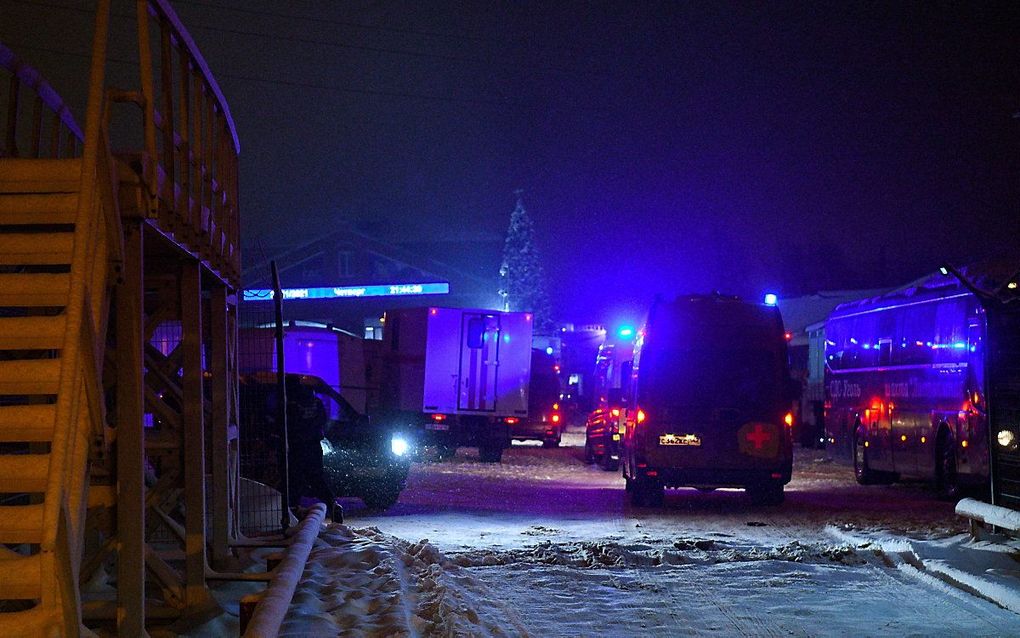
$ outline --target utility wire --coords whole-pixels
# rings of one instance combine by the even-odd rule
[[[320,45],[344,49],[354,50],[424,59],[432,59],[450,62],[460,62],[483,65],[493,63],[487,59],[417,51],[360,45],[321,39],[295,36],[283,34],[241,30],[198,23],[189,23],[188,28],[242,36],[255,37],[294,42],[303,44]],[[60,9],[94,16],[95,11],[88,8],[43,2],[36,0],[7,0],[20,4],[42,8]],[[591,72],[587,70],[565,67],[528,65],[528,71],[543,71],[580,74]],[[135,21],[136,15],[129,13],[111,12],[112,17]],[[222,8],[217,5],[205,5],[200,3],[179,2],[175,4],[192,4]],[[250,11],[245,9],[230,9],[238,11]]]
[[[303,82],[227,73],[218,73],[213,76],[219,78],[281,86],[293,87],[369,96],[451,103],[493,106],[501,108],[512,107],[519,109],[535,108],[531,104],[514,101],[495,99],[455,97],[411,92],[350,88],[330,84]],[[84,53],[26,44],[7,43],[13,49],[26,49],[87,59],[91,59],[91,53]],[[119,64],[137,66],[137,61],[107,56],[107,61]],[[601,110],[577,105],[573,105],[570,110],[575,111],[601,113]]]

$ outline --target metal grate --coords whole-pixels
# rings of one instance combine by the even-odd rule
[[[239,443],[241,532],[248,537],[280,532],[286,503],[285,470],[285,426],[278,422],[281,415],[277,409],[285,401],[277,382],[276,331],[281,320],[280,295],[271,303],[256,301],[242,302],[239,307],[238,363],[241,379],[239,395]]]

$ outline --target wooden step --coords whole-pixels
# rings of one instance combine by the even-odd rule
[[[49,471],[49,454],[5,454],[0,456],[0,493],[9,493],[13,494],[26,493],[41,493],[45,491],[46,484]]]
[[[29,556],[18,556],[14,557],[7,554],[0,554],[0,599],[12,600],[37,599],[41,597],[41,559],[38,554]]]
[[[0,361],[0,395],[54,395],[58,393],[61,359],[19,359],[15,360]]]
[[[51,224],[73,224],[76,218],[78,203],[78,193],[12,193],[0,192],[0,225]]]
[[[70,264],[74,236],[72,232],[42,232],[38,233],[0,233],[0,266],[7,265],[47,265]]]
[[[0,274],[0,306],[15,307],[66,306],[69,294],[70,278],[68,273],[55,274],[45,273],[17,274],[6,274]]]
[[[46,350],[62,348],[65,334],[65,315],[60,315],[48,316],[0,317],[0,350]]]
[[[0,543],[13,544],[38,544],[42,542],[43,522],[43,504],[6,506],[0,506]]]
[[[55,404],[37,404],[30,405],[0,406],[0,442],[51,442],[53,436],[55,420]]]
[[[81,158],[57,159],[32,159],[0,158],[0,192],[11,193],[44,193],[75,192],[80,188],[81,170]]]

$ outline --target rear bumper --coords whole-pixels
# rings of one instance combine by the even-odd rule
[[[522,421],[510,427],[511,438],[515,440],[543,440],[549,438],[557,438],[560,434],[560,429],[559,425],[541,421],[529,422]]]
[[[749,485],[753,485],[778,482],[784,485],[791,481],[791,466],[785,466],[772,469],[716,469],[694,468],[639,468],[638,472],[655,477],[667,487],[685,487],[689,486],[708,487],[745,487]]]

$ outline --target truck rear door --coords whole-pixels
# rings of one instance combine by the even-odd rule
[[[491,412],[495,411],[500,338],[500,315],[477,313],[464,313],[462,320],[462,331],[460,373],[460,389],[457,409],[469,411]]]

